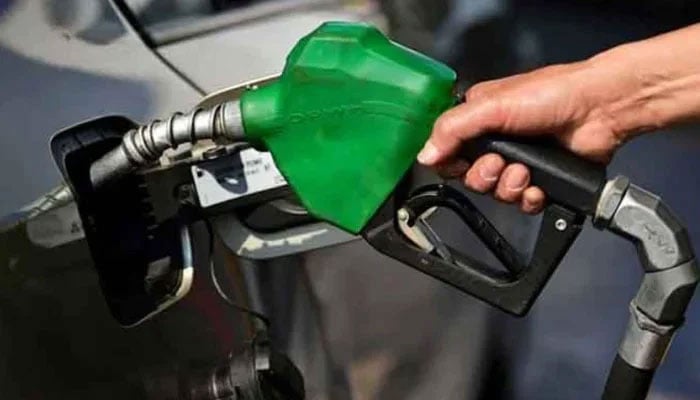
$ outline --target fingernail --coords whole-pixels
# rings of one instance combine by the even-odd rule
[[[493,160],[490,162],[485,162],[478,170],[479,175],[484,181],[491,182],[497,180],[499,176],[500,168],[499,163]]]
[[[427,165],[431,165],[436,163],[440,155],[438,150],[432,143],[427,141],[423,148],[419,153],[417,157],[418,161],[422,164]]]
[[[520,191],[524,189],[528,183],[527,174],[521,173],[514,173],[516,174],[511,173],[510,175],[506,177],[506,189],[513,191]]]

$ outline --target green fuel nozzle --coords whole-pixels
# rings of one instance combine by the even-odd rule
[[[441,63],[391,41],[374,27],[360,23],[327,22],[300,40],[288,55],[283,72],[275,83],[245,93],[240,100],[245,139],[271,152],[278,167],[307,209],[314,215],[353,233],[359,232],[388,197],[406,172],[429,135],[436,118],[454,103],[455,71]]]

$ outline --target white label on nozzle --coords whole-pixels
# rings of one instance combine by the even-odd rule
[[[270,153],[257,151],[253,149],[246,149],[236,154],[201,163],[190,168],[201,207],[208,207],[268,190],[278,188],[286,185],[286,181],[275,165]]]

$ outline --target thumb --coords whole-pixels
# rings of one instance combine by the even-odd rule
[[[434,166],[448,159],[458,151],[462,143],[489,131],[501,130],[505,123],[503,113],[498,103],[492,100],[481,101],[477,100],[461,104],[445,112],[436,120],[430,137],[417,157],[419,163],[429,166]]]

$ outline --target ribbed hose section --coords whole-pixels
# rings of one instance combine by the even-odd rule
[[[64,182],[58,186],[22,209],[29,210],[26,216],[27,220],[34,218],[46,212],[65,205],[69,203],[73,200],[73,195],[69,187]]]
[[[17,219],[8,217],[0,221],[0,234],[11,230],[17,226],[25,223],[30,220],[38,217],[46,212],[50,211],[68,204],[73,200],[73,195],[69,187],[64,182],[39,198],[21,208],[17,213],[19,215]]]
[[[121,145],[109,152],[91,165],[90,176],[94,189],[109,181],[151,164],[160,158],[166,150],[176,148],[179,144],[192,143],[205,139],[235,141],[242,141],[244,135],[239,101],[229,101],[207,109],[196,109],[186,114],[176,113],[166,120],[157,120],[129,131],[125,134]]]

